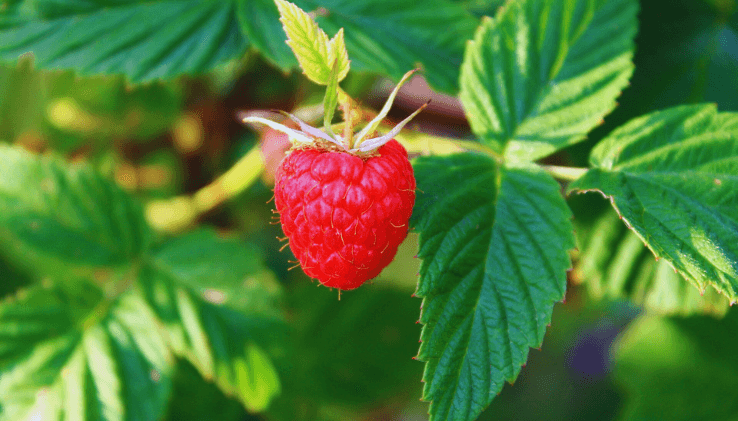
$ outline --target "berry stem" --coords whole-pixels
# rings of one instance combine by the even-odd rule
[[[558,166],[550,165],[545,165],[541,167],[555,178],[562,180],[569,181],[573,181],[579,178],[585,174],[588,170],[587,168],[569,167]]]
[[[232,167],[218,178],[192,195],[184,195],[165,200],[150,202],[146,209],[147,221],[156,229],[163,232],[178,232],[193,224],[200,216],[239,194],[247,189],[257,181],[264,168],[264,164],[260,148],[255,146]],[[162,215],[168,215],[166,219],[162,219]]]

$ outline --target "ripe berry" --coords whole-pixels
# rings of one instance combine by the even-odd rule
[[[320,281],[323,285],[344,290],[354,289],[376,276],[393,260],[399,245],[406,237],[415,197],[415,179],[406,150],[394,138],[407,123],[428,105],[428,102],[382,136],[371,137],[387,114],[400,87],[415,71],[405,73],[380,113],[358,133],[353,133],[353,120],[349,117],[344,124],[343,137],[333,133],[331,125],[332,109],[325,117],[326,127],[322,130],[308,125],[295,116],[284,113],[300,126],[297,130],[258,116],[247,116],[243,122],[264,124],[287,135],[294,146],[278,167],[275,183],[275,202],[282,226],[293,252],[307,275]],[[343,100],[344,115],[350,116],[353,111],[360,112],[349,100]]]
[[[375,277],[394,259],[398,246],[406,237],[415,197],[415,180],[406,150],[395,140],[391,140],[367,157],[335,148],[332,144],[320,143],[295,149],[283,160],[278,170],[275,187],[275,203],[284,232],[289,239],[290,247],[307,275],[318,280],[325,286],[347,290],[356,288],[366,281]]]

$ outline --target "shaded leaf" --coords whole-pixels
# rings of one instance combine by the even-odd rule
[[[664,260],[655,260],[653,255],[643,244],[639,238],[620,221],[616,213],[610,211],[601,216],[587,235],[579,236],[580,251],[574,277],[579,279],[586,284],[589,295],[597,299],[628,299],[644,307],[647,311],[659,314],[685,316],[697,313],[711,314],[720,317],[728,311],[729,301],[712,288],[708,288],[704,295],[690,285]],[[578,235],[581,231],[577,228]]]
[[[540,346],[552,313],[554,302],[563,299],[566,285],[566,271],[571,266],[567,251],[574,246],[569,210],[554,179],[536,167],[500,168],[487,156],[466,154],[440,158],[420,158],[414,163],[419,189],[413,221],[420,234],[421,277],[416,294],[424,298],[420,322],[424,324],[419,359],[426,361],[424,399],[431,401],[430,412],[432,420],[472,420],[487,406],[507,381],[514,381],[527,358],[529,347]]]
[[[61,270],[63,276],[89,274],[96,270],[123,267],[142,255],[149,247],[151,234],[139,205],[111,181],[104,178],[84,164],[69,165],[53,157],[39,157],[17,148],[0,146],[0,238],[1,250],[38,275],[59,276]]]
[[[637,22],[637,2],[633,0],[527,0],[508,3],[494,18],[485,20],[467,47],[462,68],[460,97],[473,131],[480,139],[512,161],[532,161],[579,141],[615,107],[615,99],[627,84],[633,70],[632,59]]]
[[[170,374],[173,362],[165,343],[156,331],[156,322],[150,310],[136,294],[126,294],[113,302],[105,302],[100,295],[81,301],[53,287],[35,287],[20,292],[17,296],[0,304],[0,420],[9,421],[40,419],[45,421],[64,420],[139,420],[160,418],[166,408],[171,388]]]
[[[570,191],[598,190],[611,199],[622,218],[657,256],[665,259],[702,292],[710,285],[734,301],[738,296],[738,113],[718,113],[712,105],[679,106],[650,114],[633,120],[612,133],[593,150],[591,161],[594,168],[569,186]]]
[[[33,52],[37,67],[76,70],[81,74],[124,74],[134,81],[146,81],[163,78],[169,78],[185,73],[203,73],[228,60],[235,58],[244,52],[247,42],[239,29],[234,1],[196,0],[161,0],[149,2],[111,2],[99,0],[80,2],[24,1],[14,2],[0,17],[0,60],[13,61],[24,53]]]

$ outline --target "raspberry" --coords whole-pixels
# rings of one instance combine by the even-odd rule
[[[275,202],[282,226],[293,252],[307,275],[318,280],[325,286],[348,290],[356,288],[376,276],[393,260],[399,245],[407,236],[408,225],[415,199],[415,180],[406,149],[394,139],[406,124],[426,107],[426,103],[383,135],[376,136],[378,127],[386,116],[400,88],[417,70],[405,74],[390,95],[384,107],[362,130],[354,134],[352,113],[358,113],[357,121],[361,121],[361,108],[346,97],[340,101],[345,117],[343,137],[334,133],[330,123],[336,103],[329,107],[331,95],[337,95],[337,87],[326,91],[324,130],[312,127],[291,114],[283,113],[297,124],[300,130],[291,128],[262,117],[247,115],[242,122],[263,124],[287,135],[293,146],[278,168],[275,183]]]
[[[318,280],[325,286],[348,290],[356,288],[376,276],[393,260],[399,245],[406,237],[415,197],[415,180],[406,150],[394,139],[386,143],[368,157],[342,150],[319,143],[294,149],[282,162],[278,170],[275,187],[275,203],[284,232],[289,239],[290,247],[307,275]]]

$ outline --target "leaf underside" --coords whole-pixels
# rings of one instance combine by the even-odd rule
[[[719,113],[712,104],[677,107],[647,115],[633,120],[612,133],[593,150],[591,161],[594,168],[569,186],[570,191],[598,190],[609,198],[626,223],[657,256],[666,260],[702,292],[709,284],[734,302],[738,297],[738,113]]]
[[[201,74],[229,61],[241,58],[250,45],[283,70],[295,68],[297,61],[285,43],[286,37],[279,20],[277,8],[272,0],[162,0],[143,2],[110,2],[99,0],[80,2],[44,2],[41,6],[30,0],[22,0],[8,5],[0,14],[0,61],[16,62],[22,54],[33,53],[37,67],[45,69],[72,69],[83,75],[104,74],[122,74],[135,83],[175,77],[182,74]],[[304,10],[317,13],[318,24],[331,35],[346,28],[345,43],[355,69],[389,75],[397,80],[410,69],[420,66],[425,68],[427,77],[432,85],[445,92],[456,92],[458,88],[458,73],[465,41],[473,35],[477,20],[461,6],[449,0],[431,0],[420,3],[379,0],[360,2],[345,0],[295,1]]]
[[[686,316],[697,314],[707,314],[722,318],[729,309],[729,301],[712,287],[702,294],[687,282],[664,260],[655,260],[653,255],[636,235],[628,229],[612,210],[599,217],[587,234],[580,234],[587,230],[575,227],[578,236],[579,252],[574,277],[585,283],[590,296],[596,299],[627,299],[641,306],[647,311],[656,314]]]
[[[473,131],[480,140],[504,155],[509,162],[529,162],[548,155],[557,150],[584,139],[587,133],[602,122],[603,117],[615,107],[615,100],[627,84],[633,70],[632,59],[637,22],[638,3],[633,0],[561,0],[549,1],[527,0],[508,2],[495,18],[484,21],[466,50],[461,72],[461,100]]]
[[[425,325],[422,332],[419,359],[426,362],[424,399],[431,401],[430,412],[432,420],[472,420],[487,406],[507,381],[514,380],[527,358],[529,348],[540,346],[555,302],[564,298],[567,269],[571,266],[567,251],[574,246],[569,210],[560,193],[558,184],[549,176],[536,167],[500,168],[488,157],[468,154],[439,158],[419,158],[414,164],[420,190],[413,219],[414,226],[421,232],[419,257],[423,258],[417,295],[424,298],[420,321]]]

